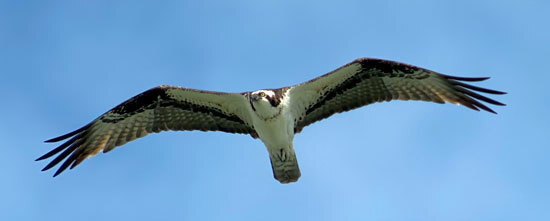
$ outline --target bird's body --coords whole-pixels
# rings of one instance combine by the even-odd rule
[[[476,91],[493,94],[505,94],[502,92],[473,86],[460,81],[481,81],[489,78],[470,78],[445,75],[407,64],[379,59],[360,58],[334,71],[304,83],[288,87],[239,93],[228,93],[205,91],[169,86],[159,86],[146,91],[122,103],[82,128],[62,136],[47,140],[47,142],[55,142],[71,138],[63,144],[37,159],[40,160],[61,153],[42,170],[47,170],[67,158],[55,174],[56,176],[68,167],[73,168],[85,159],[102,151],[107,152],[130,141],[154,132],[169,130],[189,130],[218,131],[247,134],[262,141],[268,150],[274,175],[277,180],[282,183],[295,182],[301,176],[293,144],[294,135],[302,131],[305,126],[328,117],[336,113],[343,112],[376,102],[395,100],[421,100],[439,103],[449,102],[463,105],[475,110],[481,109],[496,113],[475,99],[498,105],[504,104],[473,92]]]
[[[299,178],[300,173],[293,145],[294,134],[294,123],[296,118],[293,114],[289,105],[288,96],[282,95],[277,106],[273,106],[269,99],[277,99],[273,90],[262,90],[254,93],[265,93],[264,97],[259,97],[257,101],[253,102],[250,109],[250,115],[255,129],[259,137],[267,148],[270,158],[275,178],[282,183],[294,182]],[[286,93],[286,90],[280,93]],[[250,95],[254,96],[255,94]]]

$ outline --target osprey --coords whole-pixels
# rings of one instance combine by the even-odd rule
[[[55,173],[54,178],[68,167],[72,169],[84,160],[101,152],[106,153],[119,146],[148,134],[169,130],[182,131],[186,130],[219,131],[234,133],[247,134],[262,141],[268,150],[274,177],[281,183],[295,182],[301,176],[293,144],[294,135],[302,131],[304,127],[335,114],[364,106],[376,102],[396,100],[418,100],[442,103],[448,102],[465,106],[476,111],[480,109],[497,114],[491,109],[478,101],[482,101],[496,105],[505,105],[499,102],[479,94],[474,91],[492,94],[506,94],[502,92],[483,88],[464,83],[482,81],[489,77],[458,77],[441,74],[422,68],[402,63],[387,60],[368,58],[360,58],[324,75],[297,85],[275,89],[268,89],[239,93],[229,93],[206,91],[163,85],[148,90],[131,98],[115,107],[81,128],[67,134],[45,141],[54,142],[70,139],[36,160],[42,160],[61,153],[41,170],[47,170],[66,159]]]

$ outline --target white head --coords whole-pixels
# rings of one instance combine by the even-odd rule
[[[258,116],[263,119],[267,119],[272,118],[280,114],[282,107],[281,108],[282,91],[266,90],[259,90],[250,93],[249,98],[251,107]]]

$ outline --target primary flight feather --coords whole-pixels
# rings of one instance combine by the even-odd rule
[[[360,58],[333,71],[304,83],[288,87],[239,93],[229,93],[206,91],[170,86],[158,86],[135,96],[115,107],[83,127],[67,134],[45,141],[56,142],[68,139],[64,143],[37,159],[42,160],[58,154],[43,170],[47,170],[64,161],[54,175],[55,177],[67,168],[73,168],[89,157],[101,152],[107,152],[128,142],[149,134],[169,130],[182,130],[221,131],[226,132],[248,134],[263,141],[268,150],[275,179],[282,183],[296,182],[301,177],[293,145],[294,134],[301,132],[304,127],[335,114],[377,102],[396,100],[419,100],[440,103],[448,102],[462,105],[474,110],[483,110],[493,113],[497,113],[479,101],[495,105],[505,105],[497,101],[476,93],[505,94],[504,92],[477,87],[463,82],[485,81],[488,77],[458,77],[440,74],[429,70],[406,64],[387,60],[368,58]]]

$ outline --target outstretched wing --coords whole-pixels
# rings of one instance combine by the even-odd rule
[[[505,105],[499,102],[479,94],[474,91],[492,94],[506,94],[503,92],[482,88],[467,84],[462,81],[476,82],[490,79],[486,77],[473,78],[465,77],[458,77],[440,74],[429,70],[410,65],[392,61],[368,58],[360,58],[329,73],[304,83],[290,87],[289,92],[294,115],[297,118],[295,128],[296,133],[300,132],[305,126],[328,117],[334,114],[346,111],[376,102],[396,100],[416,100],[429,101],[437,103],[445,103],[445,101],[455,104],[460,104],[477,111],[480,109],[497,114],[491,109],[478,101],[482,101],[496,105]]]
[[[107,152],[128,142],[152,133],[169,130],[186,130],[219,131],[248,134],[256,139],[257,135],[247,118],[245,109],[248,104],[247,94],[224,93],[204,91],[168,86],[159,86],[148,90],[120,104],[83,127],[70,133],[49,140],[45,142],[56,142],[68,139],[68,141],[37,159],[43,160],[61,152],[58,156],[49,163],[43,170],[48,170],[63,160],[66,159],[53,176],[56,176],[68,167],[73,168],[86,159],[102,151]]]

